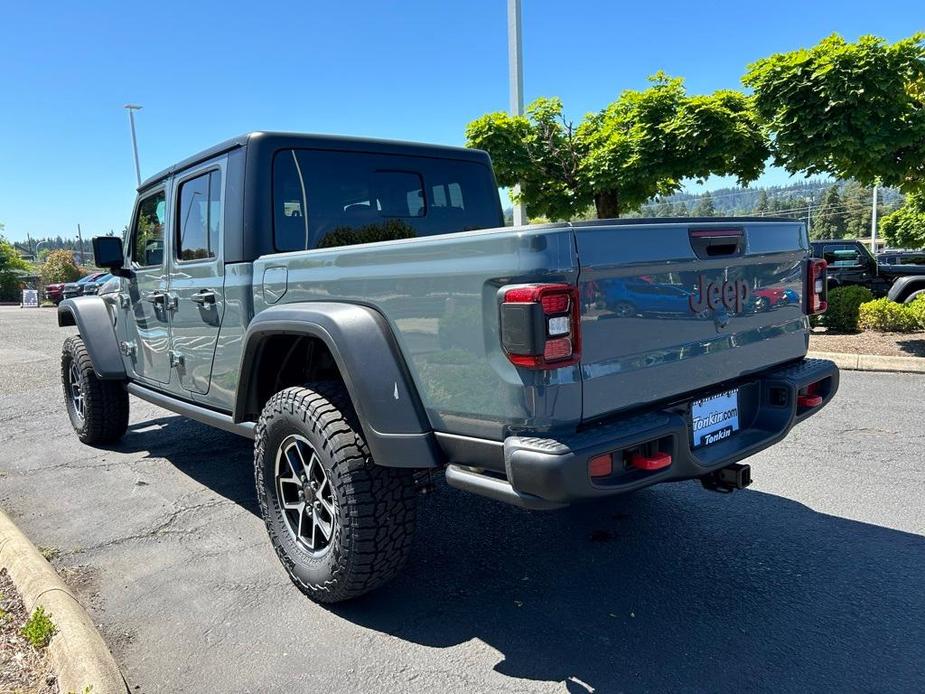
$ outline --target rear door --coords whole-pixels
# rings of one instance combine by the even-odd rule
[[[171,349],[181,388],[192,393],[205,394],[209,391],[214,354],[225,305],[223,288],[224,272],[222,238],[224,162],[214,162],[182,175],[175,180],[174,202],[176,213],[173,217],[169,288],[172,305],[171,328]]]
[[[596,223],[575,226],[582,301],[582,342],[583,418],[588,419],[707,388],[803,356],[807,348],[807,324],[802,305],[804,275],[808,244],[802,224],[785,222],[717,222],[706,223],[609,225]]]

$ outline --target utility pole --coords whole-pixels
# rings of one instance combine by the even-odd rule
[[[78,248],[79,258],[78,265],[83,265],[84,258],[82,238],[81,229],[79,222],[77,225],[78,244]]]
[[[872,206],[871,239],[871,252],[876,256],[878,251],[877,244],[878,211],[877,207],[878,197],[878,187],[876,183],[873,185]]]
[[[813,195],[814,194],[810,193],[808,201],[807,222],[807,236],[812,239],[811,232],[812,208],[813,202]]]
[[[524,110],[521,23],[521,0],[508,0],[508,35],[510,108],[512,115],[517,116],[523,115]],[[513,225],[518,226],[528,223],[526,209],[522,202],[513,202]],[[513,190],[515,197],[519,194],[522,186],[518,183]]]
[[[131,133],[134,156],[134,160],[136,172],[136,177],[138,188],[141,183],[139,159],[136,134],[134,116],[134,111],[142,109],[141,105],[127,104],[124,107],[129,113]]]

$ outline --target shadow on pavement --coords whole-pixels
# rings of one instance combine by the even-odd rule
[[[255,493],[253,470],[253,447],[250,441],[233,434],[212,428],[181,416],[164,416],[130,425],[128,433],[112,450],[127,453],[149,453],[149,457],[163,458],[184,474],[259,517],[259,508]]]
[[[704,493],[695,482],[648,489],[623,499],[550,513],[525,512],[438,485],[438,493],[422,499],[415,548],[406,571],[390,585],[359,600],[330,608],[335,614],[361,626],[432,648],[445,648],[477,639],[498,652],[497,671],[514,678],[565,683],[571,692],[638,690],[754,691],[925,691],[925,537],[820,513],[789,499],[750,490],[726,496]],[[239,438],[175,416],[134,425],[119,450],[152,451],[192,478],[256,514],[250,444]],[[305,600],[293,587],[291,600]]]

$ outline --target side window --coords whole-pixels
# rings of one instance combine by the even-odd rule
[[[176,235],[176,249],[177,259],[185,261],[215,258],[220,240],[221,208],[221,171],[212,171],[184,182],[180,185]]]
[[[307,226],[306,216],[307,212],[303,192],[303,181],[295,155],[291,149],[277,152],[274,159],[273,184],[274,192],[274,245],[277,251],[302,250],[306,248]]]
[[[166,217],[166,201],[165,192],[161,190],[142,200],[138,209],[138,213],[132,233],[132,261],[139,266],[145,267],[162,265],[163,261],[164,241],[164,228]]]

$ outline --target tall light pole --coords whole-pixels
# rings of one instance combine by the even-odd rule
[[[508,0],[508,36],[510,108],[512,115],[519,116],[524,113],[523,84],[522,46],[521,33],[521,0]],[[525,207],[522,202],[514,202],[513,209],[513,222],[515,226],[527,224],[527,217]],[[515,197],[519,194],[521,187],[519,183],[513,187]]]
[[[140,174],[140,168],[136,134],[134,116],[134,112],[143,108],[139,105],[131,104],[126,104],[124,107],[129,113],[135,167],[137,184],[140,188],[141,181]]]
[[[878,197],[878,187],[876,183],[873,185],[872,206],[871,239],[871,251],[875,256],[878,251],[877,244],[877,233],[878,211],[877,207]]]

